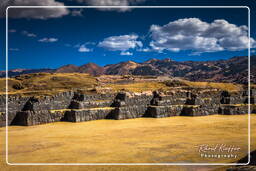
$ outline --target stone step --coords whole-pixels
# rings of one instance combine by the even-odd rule
[[[69,111],[66,112],[65,117],[66,121],[75,122],[80,122],[94,120],[104,119],[108,118],[108,117],[115,108],[109,107],[104,107],[100,108],[96,108],[78,109],[73,109]]]
[[[18,125],[27,126],[43,124],[48,123],[61,121],[65,118],[64,117],[65,112],[59,110],[59,111],[52,112],[49,110],[42,110],[40,111],[23,111],[17,112],[16,116],[13,121],[12,124],[13,125]]]
[[[111,118],[118,120],[127,119],[137,118],[142,117],[146,112],[148,107],[149,106],[140,104],[138,105],[129,106],[121,107],[116,107],[111,114]]]
[[[164,100],[162,99],[158,99],[156,98],[151,101],[151,105],[159,106],[172,105],[185,104],[187,100],[187,98],[175,98],[171,97],[173,98],[167,98],[169,99],[165,98]]]
[[[75,93],[73,99],[73,100],[82,101],[90,101],[105,100],[113,100],[116,96],[116,94],[87,94]]]
[[[204,115],[217,114],[218,110],[218,108],[212,107],[204,107],[200,105],[170,105],[168,106],[149,106],[149,108],[147,112],[147,116],[152,117],[158,118],[161,117],[180,116],[200,116]]]
[[[249,105],[247,104],[223,104],[221,105],[220,105],[218,113],[222,115],[231,115],[248,114],[249,112]],[[256,112],[255,108],[256,110],[255,104],[251,104],[250,107],[250,113],[252,113]]]
[[[146,98],[141,98],[143,99],[135,98],[123,100],[117,100],[119,99],[114,100],[113,105],[115,107],[122,107],[129,106],[144,105],[149,105],[152,99],[153,98],[149,98],[150,97]]]
[[[72,100],[69,106],[70,109],[79,109],[88,108],[103,107],[110,107],[112,105],[113,101],[111,100],[104,100],[88,101],[77,101],[73,100],[73,102]]]
[[[147,117],[160,118],[165,117],[176,116],[180,115],[181,112],[183,108],[183,105],[170,105],[168,106],[149,106],[146,114]]]

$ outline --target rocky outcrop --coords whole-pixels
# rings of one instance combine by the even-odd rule
[[[61,121],[78,122],[103,119],[116,119],[118,120],[145,117],[152,117],[156,118],[176,116],[202,116],[216,114],[229,115],[244,114],[248,114],[248,102],[251,101],[250,110],[251,113],[256,113],[256,109],[255,100],[256,90],[252,89],[250,93],[251,95],[250,100],[246,90],[234,92],[221,91],[216,89],[197,89],[178,89],[174,91],[170,91],[164,92],[160,91],[140,93],[122,92],[116,93],[97,93],[69,92],[60,93],[54,96],[36,97],[29,97],[9,96],[8,101],[8,125],[34,125]],[[0,126],[5,126],[6,119],[5,104],[5,96],[0,96]]]

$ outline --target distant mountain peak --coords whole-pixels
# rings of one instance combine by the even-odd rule
[[[103,67],[91,62],[80,66],[73,65],[71,64],[63,66],[55,70],[49,69],[31,69],[29,70],[23,69],[9,70],[9,76],[13,76],[30,73],[43,72],[50,72],[71,73],[75,72],[80,73],[88,73],[94,76],[101,75],[151,75],[155,76],[166,75],[173,77],[178,77],[193,81],[199,81],[222,82],[226,82],[247,83],[248,71],[248,56],[242,56],[236,57],[230,58],[226,60],[206,61],[185,61],[181,62],[172,60],[171,58],[159,59],[151,59],[142,63],[137,63],[133,61],[128,61],[122,62],[115,64],[110,64]],[[256,67],[251,67],[251,83],[256,83]],[[256,57],[251,55],[251,66],[254,66],[256,65]],[[3,77],[5,76],[5,72],[0,72],[0,76]]]
[[[57,71],[54,72],[61,73],[71,73],[79,71],[78,70],[78,66],[71,64],[67,64],[69,65],[65,65],[55,70]]]

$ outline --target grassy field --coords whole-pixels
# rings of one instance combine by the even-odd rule
[[[227,91],[238,91],[242,89],[242,86],[238,84],[230,83],[223,83],[207,82],[196,82],[188,81],[184,81],[182,82],[189,86],[195,88],[214,88]]]
[[[94,88],[97,84],[96,78],[89,76],[91,75],[80,73],[53,73],[55,74],[49,73],[36,73],[32,74],[25,74],[14,78],[10,78],[8,82],[9,84],[8,86],[9,94],[17,94],[25,96],[36,95],[51,95],[55,94],[59,92],[68,91],[74,89],[89,89]],[[5,78],[0,78],[0,94],[4,94],[5,92]]]
[[[124,90],[134,92],[152,91],[157,90],[161,90],[165,91],[173,88],[177,88],[176,85],[168,84],[167,85],[165,81],[161,81],[156,78],[147,79],[147,77],[123,76],[109,76],[93,77],[87,74],[83,73],[36,73],[32,74],[26,74],[14,77],[8,79],[9,87],[8,85],[9,94],[16,94],[24,96],[34,96],[53,95],[60,92],[74,90],[78,89],[84,91],[92,90],[94,89],[99,91],[117,91]],[[193,82],[179,79],[177,80],[166,81],[169,82],[175,82],[175,84],[179,84],[183,87],[198,88],[214,88],[222,90],[233,91],[241,90],[242,86],[241,85],[229,83],[221,83],[199,82]],[[0,78],[0,94],[5,94],[5,78]],[[137,81],[131,81],[129,77],[136,78]],[[115,80],[116,77],[116,82],[109,82],[106,80]],[[120,83],[125,82],[127,83]],[[106,77],[106,79],[103,78]]]
[[[191,117],[180,117],[161,118],[157,119],[153,118],[145,118],[125,120],[102,120],[79,123],[71,123],[63,122],[34,126],[29,127],[13,126],[9,127],[9,162],[13,163],[28,162],[49,162],[56,163],[60,162],[65,163],[69,162],[73,163],[82,162],[96,162],[133,163],[139,162],[148,163],[179,162],[231,162],[238,159],[209,159],[201,158],[198,152],[198,145],[205,144],[220,144],[234,145],[240,147],[240,151],[236,153],[240,159],[247,154],[247,115],[228,116],[214,115],[213,116]],[[223,167],[197,166],[119,166],[70,166],[66,167],[62,166],[42,166],[36,169],[43,170],[47,169],[54,170],[59,170],[63,169],[72,170],[82,170],[86,169],[103,170],[143,170],[212,170]],[[19,170],[33,170],[36,166],[7,166],[4,162],[4,152],[1,155],[1,164],[4,169],[14,170],[19,168]],[[252,129],[256,129],[256,115],[251,115]],[[1,137],[3,137],[6,129],[1,127],[0,132]],[[256,132],[252,130],[252,141],[255,142]],[[252,142],[252,150],[256,148],[256,144]],[[3,140],[0,146],[4,148]]]

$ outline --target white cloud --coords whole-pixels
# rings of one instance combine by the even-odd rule
[[[37,37],[37,35],[33,33],[29,33],[28,31],[22,31],[22,34],[28,37]]]
[[[8,13],[8,17],[15,18],[28,18],[41,19],[54,18],[58,18],[63,16],[69,14],[69,10],[64,7],[62,8],[9,8]],[[0,15],[1,17],[5,17],[5,11],[8,6],[64,6],[64,3],[55,1],[56,0],[6,0],[0,3]]]
[[[166,50],[177,52],[181,50],[192,50],[198,52],[212,52],[226,50],[232,51],[245,49],[248,48],[247,27],[243,25],[244,26],[238,26],[229,23],[225,20],[215,20],[211,23],[204,22],[197,18],[187,18],[174,21],[162,26],[154,25],[151,26],[150,29],[152,41],[150,43],[151,48],[155,50],[160,52]],[[256,46],[255,40],[251,38],[252,47]]]
[[[120,55],[124,55],[129,56],[133,55],[133,53],[129,52],[121,52]]]
[[[17,48],[9,48],[10,51],[19,51],[19,49]]]
[[[141,48],[136,51],[143,52],[148,52],[153,51],[149,48]]]
[[[56,38],[43,38],[38,40],[40,42],[48,42],[46,43],[51,42],[55,42],[59,40]]]
[[[146,0],[76,0],[77,2],[84,3],[91,6],[126,6],[138,4],[143,2]],[[123,7],[121,8],[98,8],[98,10],[107,11],[115,11],[124,12],[132,10],[130,9],[132,8]]]
[[[81,45],[78,50],[80,52],[88,52],[92,51],[92,50],[88,48],[84,45]]]
[[[79,43],[72,46],[75,48],[80,48],[82,46],[92,46],[96,44],[95,42],[89,42],[91,41],[87,42],[86,42],[82,44],[83,43]]]
[[[102,47],[109,50],[114,51],[125,51],[131,49],[133,49],[137,47],[141,47],[143,46],[142,42],[137,40],[138,39],[138,35],[132,34],[129,35],[113,36],[106,38],[101,42],[97,45],[100,47]]]
[[[71,13],[72,16],[84,16],[82,15],[83,9],[79,9],[81,10],[72,10]]]

